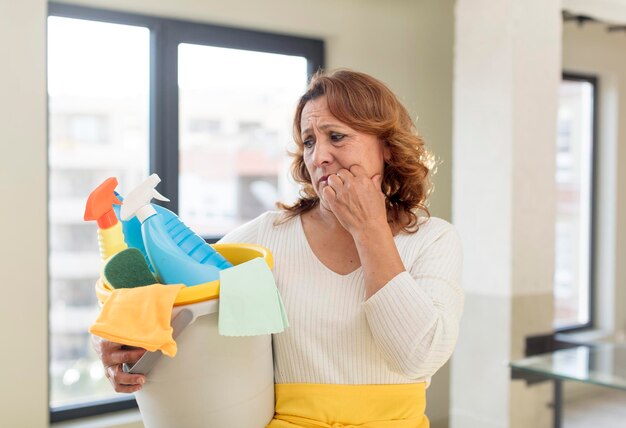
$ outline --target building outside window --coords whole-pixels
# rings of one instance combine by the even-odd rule
[[[100,362],[91,346],[88,328],[95,320],[99,310],[94,288],[101,266],[96,235],[97,225],[82,220],[88,194],[107,177],[117,177],[122,196],[155,171],[164,179],[158,190],[174,201],[170,206],[186,223],[205,238],[213,240],[272,207],[277,200],[290,201],[296,199],[296,186],[288,178],[291,120],[296,103],[314,69],[322,66],[323,46],[322,42],[271,34],[263,46],[258,46],[258,33],[221,28],[225,37],[244,41],[252,47],[219,47],[229,40],[208,37],[186,42],[183,29],[196,25],[200,34],[212,34],[208,26],[52,3],[48,20],[49,162],[49,194],[50,396],[51,422],[130,407],[133,396],[116,394],[106,378]],[[166,58],[166,67],[174,66],[175,74],[153,72],[156,65],[151,53]],[[176,93],[166,96],[157,88],[174,78]],[[166,33],[172,39],[165,43],[157,42]],[[165,130],[164,124],[176,129],[175,133]],[[176,49],[165,52],[168,42]],[[155,74],[163,81],[155,81]]]
[[[560,87],[560,101],[558,115],[558,126],[556,166],[557,206],[555,253],[554,299],[555,305],[554,327],[558,330],[563,330],[590,327],[593,323],[593,239],[595,124],[597,83],[595,78],[575,75],[565,75]]]
[[[50,175],[49,185],[50,261],[50,326],[51,334],[50,391],[51,407],[56,408],[71,404],[100,400],[112,396],[112,390],[90,342],[87,330],[99,311],[93,289],[100,265],[95,224],[87,224],[83,220],[86,199],[92,189],[109,176],[116,176],[127,186],[135,184],[148,173],[149,33],[147,28],[51,16],[48,22],[48,74],[50,125],[48,154]]]

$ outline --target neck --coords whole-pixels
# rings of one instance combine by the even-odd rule
[[[333,212],[325,208],[320,203],[307,213],[315,220],[318,221],[325,226],[325,228],[339,232],[348,232],[342,225],[336,217]],[[399,221],[395,222],[389,221],[388,222],[394,236],[402,231],[402,227],[408,225],[409,221],[408,215],[401,213]]]
[[[346,231],[342,225],[337,218],[333,212],[323,207],[321,203],[311,211],[311,216],[324,225],[325,228],[333,230],[337,230]]]

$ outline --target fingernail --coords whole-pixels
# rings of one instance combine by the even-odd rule
[[[138,381],[139,384],[142,385],[145,383],[145,379],[143,378],[139,378]]]

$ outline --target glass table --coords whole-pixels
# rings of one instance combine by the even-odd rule
[[[562,402],[562,381],[574,381],[617,389],[626,391],[626,345],[606,344],[593,344],[555,351],[550,353],[533,356],[510,362],[512,379],[525,379],[529,384],[540,381],[552,380],[555,386],[554,393],[554,428],[561,428]]]

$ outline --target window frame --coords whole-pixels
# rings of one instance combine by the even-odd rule
[[[597,215],[596,215],[598,191],[597,187],[598,181],[598,120],[599,114],[598,110],[599,104],[598,100],[599,86],[598,77],[594,75],[575,72],[563,71],[561,81],[585,82],[591,84],[593,88],[592,106],[591,163],[590,189],[591,193],[590,202],[590,216],[589,221],[590,233],[588,245],[589,245],[589,275],[588,279],[589,287],[589,321],[586,323],[559,327],[554,329],[555,333],[566,333],[575,332],[592,329],[596,324],[596,263]]]
[[[271,53],[301,56],[307,58],[307,74],[309,78],[319,69],[324,67],[325,48],[323,40],[289,35],[146,15],[51,2],[48,6],[48,16],[62,17],[118,24],[146,27],[150,32],[149,120],[149,173],[157,173],[162,179],[162,191],[170,200],[165,206],[174,212],[178,212],[178,193],[179,105],[178,82],[178,44],[187,43]],[[51,423],[136,408],[137,404],[132,396],[121,396],[105,400],[52,407],[48,398],[49,414]]]

